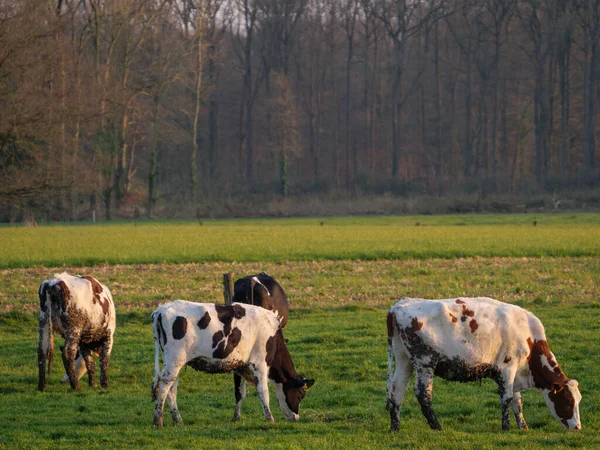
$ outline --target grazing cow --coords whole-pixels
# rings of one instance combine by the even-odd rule
[[[152,392],[155,402],[154,426],[162,426],[164,402],[166,398],[175,424],[182,422],[176,401],[179,372],[186,364],[196,370],[211,373],[235,372],[243,378],[241,391],[236,393],[235,421],[240,418],[241,405],[246,393],[245,380],[256,386],[266,420],[274,421],[269,406],[268,379],[273,382],[282,412],[288,420],[299,420],[299,403],[314,381],[297,374],[284,340],[279,321],[274,313],[260,307],[235,303],[231,305],[202,304],[178,300],[161,306],[152,313],[155,345],[155,372]],[[159,368],[159,349],[163,356],[163,369]]]
[[[234,291],[233,302],[256,305],[272,311],[276,313],[280,321],[282,329],[286,326],[289,312],[288,299],[282,287],[278,284],[276,280],[264,272],[258,274],[245,277],[237,280],[234,284]]]
[[[553,416],[567,428],[575,430],[581,429],[578,405],[581,399],[577,381],[568,379],[562,371],[548,345],[543,325],[533,314],[519,307],[487,298],[465,298],[438,300],[429,300],[405,298],[394,305],[387,315],[388,341],[388,361],[387,406],[390,412],[392,430],[399,430],[399,413],[409,379],[414,368],[416,374],[415,393],[423,413],[432,429],[442,429],[432,407],[433,375],[452,381],[466,382],[490,378],[498,384],[502,414],[502,430],[509,430],[509,410],[511,402],[519,429],[528,429],[522,413],[522,402],[520,391],[534,387],[540,390]],[[396,365],[392,375],[394,358]]]
[[[276,314],[280,322],[282,329],[287,325],[289,308],[287,295],[277,281],[265,272],[244,277],[235,281],[234,286],[234,295],[232,301],[235,302],[259,306],[272,311]],[[234,372],[234,392],[237,399],[245,388],[242,377]]]
[[[95,278],[88,276],[84,277],[72,276],[65,272],[43,282],[39,287],[40,310],[38,359],[39,375],[38,390],[43,391],[46,386],[45,364],[48,360],[48,374],[53,360],[54,348],[53,330],[55,330],[65,338],[65,344],[62,349],[62,357],[68,380],[73,389],[79,389],[79,379],[87,369],[90,387],[95,383],[95,365],[93,354],[99,354],[100,358],[101,377],[100,382],[102,387],[108,388],[108,379],[107,372],[116,324],[116,314],[111,294],[107,287],[98,282]]]

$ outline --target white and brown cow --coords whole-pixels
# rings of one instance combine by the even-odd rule
[[[90,386],[94,385],[95,369],[94,354],[99,354],[100,358],[101,377],[100,382],[102,387],[108,387],[107,371],[113,343],[113,336],[116,326],[116,314],[111,294],[107,287],[98,282],[95,278],[89,276],[83,277],[69,275],[65,272],[43,282],[39,289],[40,311],[38,356],[39,376],[38,390],[43,391],[46,386],[46,361],[48,361],[48,372],[49,374],[54,352],[54,344],[53,331],[57,331],[65,340],[65,346],[61,348],[63,363],[72,389],[79,389],[79,379],[87,369]],[[76,364],[75,359],[84,361]]]
[[[279,321],[274,313],[260,307],[235,303],[231,305],[205,304],[178,300],[160,306],[152,313],[155,344],[155,372],[152,392],[155,400],[154,426],[162,426],[164,402],[166,398],[175,424],[182,422],[176,401],[179,372],[186,365],[203,372],[210,373],[234,372],[242,377],[242,387],[236,394],[235,421],[240,418],[241,405],[246,393],[245,381],[256,386],[266,420],[274,421],[269,406],[268,379],[273,382],[282,412],[288,420],[299,420],[299,405],[307,390],[315,381],[297,374],[284,340]],[[163,368],[159,367],[159,354],[162,350]]]
[[[502,411],[502,429],[509,430],[509,409],[512,404],[518,427],[526,430],[527,426],[522,413],[522,402],[520,391],[535,387],[541,392],[554,417],[567,428],[574,430],[581,429],[579,412],[580,394],[577,381],[568,379],[562,371],[548,345],[542,323],[531,313],[519,307],[487,298],[466,298],[431,300],[405,298],[394,305],[388,313],[387,320],[389,352],[388,358],[387,405],[390,412],[392,430],[399,430],[400,409],[411,373],[416,372],[415,393],[424,415],[432,429],[442,429],[432,407],[433,375],[452,381],[468,382],[488,378],[497,381]],[[395,358],[395,372],[392,366]]]

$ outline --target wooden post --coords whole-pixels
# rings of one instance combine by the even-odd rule
[[[230,304],[232,303],[234,288],[233,278],[233,274],[234,273],[231,272],[223,274],[224,298],[226,304]]]

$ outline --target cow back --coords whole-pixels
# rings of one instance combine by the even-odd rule
[[[532,323],[540,324],[535,317],[521,308],[487,298],[459,298],[440,300],[405,299],[397,303],[391,310],[395,324],[387,326],[397,327],[407,350],[412,357],[422,353],[432,352],[450,358],[458,357],[471,365],[485,363],[499,365],[509,357],[515,362],[525,362],[529,352],[527,337],[539,337],[539,330],[532,329]]]
[[[265,309],[275,312],[279,319],[282,329],[287,324],[289,308],[288,299],[283,289],[275,279],[264,272],[261,273],[241,278],[235,281],[234,286],[234,291],[233,302],[249,304],[259,306]]]

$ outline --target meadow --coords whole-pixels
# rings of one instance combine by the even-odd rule
[[[303,219],[198,222],[0,228],[0,448],[139,447],[184,448],[491,448],[501,446],[516,448],[597,448],[600,444],[599,380],[596,369],[600,331],[600,214],[571,214],[567,215],[447,216]],[[490,381],[463,384],[434,380],[434,406],[444,430],[430,431],[410,387],[402,409],[400,433],[389,433],[389,416],[385,408],[385,381],[387,373],[386,310],[404,296],[431,297],[490,296],[534,311],[545,325],[549,343],[565,373],[579,381],[583,398],[581,408],[582,432],[567,432],[551,415],[540,394],[534,390],[524,392],[524,414],[531,430],[520,432],[511,416],[511,431],[502,433],[496,385]],[[232,375],[208,375],[185,369],[179,387],[178,402],[185,425],[175,428],[167,415],[164,429],[152,428],[153,406],[150,393],[154,350],[149,314],[159,303],[176,298],[210,302],[222,300],[221,276],[225,271],[240,276],[265,270],[281,283],[289,297],[292,310],[285,334],[297,371],[317,380],[301,404],[299,423],[285,422],[272,390],[271,403],[276,423],[265,424],[256,392],[250,386],[240,422],[231,423],[234,405]],[[40,282],[62,269],[78,274],[92,274],[110,286],[117,306],[118,321],[108,391],[83,384],[79,393],[59,383],[64,371],[60,359],[55,360],[46,393],[37,393],[37,289]]]

